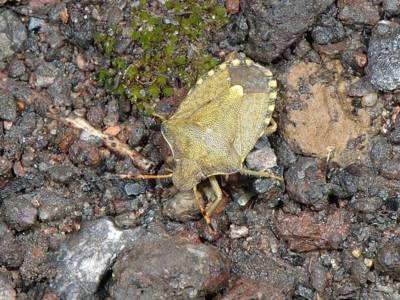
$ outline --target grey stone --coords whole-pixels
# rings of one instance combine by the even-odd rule
[[[379,11],[377,7],[371,4],[369,0],[361,0],[353,1],[343,0],[339,0],[338,3],[339,11],[338,18],[347,24],[360,25],[375,25],[380,19]]]
[[[14,52],[11,47],[11,41],[5,33],[0,32],[0,60],[1,60],[12,55]]]
[[[24,25],[20,19],[16,14],[9,10],[4,10],[0,12],[0,60],[13,54],[14,51],[22,51],[25,42],[27,38],[27,31]]]
[[[39,65],[35,72],[36,78],[36,86],[39,87],[48,87],[53,84],[56,80],[57,75],[58,73],[57,69],[53,64],[45,62],[43,62],[43,63]]]
[[[33,31],[42,32],[46,32],[47,30],[47,24],[44,19],[33,17],[31,17],[29,21],[28,28],[29,30]]]
[[[5,158],[0,156],[0,176],[6,175],[12,168],[12,162],[9,160]]]
[[[31,201],[35,194],[24,194],[26,195],[12,196],[4,199],[3,204],[3,209],[5,217],[6,222],[14,229],[18,231],[22,231],[28,229],[36,222],[38,213],[36,208],[32,205]]]
[[[0,222],[0,264],[10,268],[16,268],[21,265],[23,261],[24,251],[21,251],[13,233],[10,229],[4,222]],[[3,298],[0,297],[0,299],[5,299]]]
[[[0,299],[15,300],[17,295],[15,288],[15,285],[12,280],[12,276],[11,272],[8,271],[3,269],[0,269]],[[0,4],[1,6],[1,2],[0,0]]]
[[[136,244],[145,231],[141,228],[125,230],[118,230],[110,220],[104,219],[100,219],[90,223],[83,227],[79,233],[77,233],[61,245],[55,254],[55,261],[57,265],[57,275],[50,282],[50,289],[56,293],[63,299],[75,300],[93,297],[102,279],[102,277],[111,266],[116,258],[123,250]]]
[[[24,63],[21,60],[17,59],[12,59],[9,65],[9,74],[10,76],[15,78],[21,76],[25,74],[26,70]]]
[[[0,119],[6,120],[9,121],[15,121],[17,115],[16,104],[14,100],[14,98],[11,92],[7,90],[3,89],[0,88]]]
[[[144,185],[137,182],[129,182],[131,183],[127,183],[124,188],[125,188],[125,191],[128,196],[136,196],[145,192],[146,189]]]
[[[374,27],[371,39],[369,44],[368,57],[369,64],[367,70],[372,85],[377,89],[383,91],[391,91],[400,88],[400,58],[399,54],[400,50],[400,25],[394,22],[385,21],[381,21]]]
[[[331,0],[296,0],[280,1],[246,0],[240,2],[242,10],[247,17],[247,21],[249,26],[248,41],[245,50],[247,55],[261,62],[269,62],[281,56],[284,50],[300,39],[305,32],[313,25],[319,15],[327,9],[335,1]]]
[[[36,198],[37,202],[39,205],[39,219],[42,221],[51,221],[61,219],[65,217],[68,211],[73,211],[73,203],[71,199],[58,195],[51,191],[45,191],[40,192]]]
[[[202,299],[224,287],[227,283],[229,275],[229,266],[228,259],[221,254],[217,248],[200,243],[193,242],[187,239],[162,235],[149,234],[145,237],[131,250],[118,258],[113,268],[113,282],[110,289],[110,293],[114,300],[133,299]]]
[[[250,152],[246,158],[246,164],[248,168],[252,170],[263,171],[274,167],[277,166],[277,159],[273,149],[269,147],[265,147],[265,148],[260,149]]]

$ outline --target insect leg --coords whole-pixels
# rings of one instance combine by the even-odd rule
[[[283,182],[283,177],[279,176],[276,175],[269,171],[257,171],[251,170],[244,168],[243,167],[240,171],[241,174],[250,176],[263,177],[274,179],[280,182]]]
[[[216,199],[206,211],[207,217],[211,218],[212,214],[216,208],[220,205],[222,198],[222,191],[217,180],[215,176],[210,176],[209,179],[212,188],[216,196]]]
[[[203,206],[202,201],[201,201],[197,190],[197,186],[194,186],[193,189],[193,191],[197,206],[204,218],[207,225],[211,226],[211,220],[208,216],[206,211]]]

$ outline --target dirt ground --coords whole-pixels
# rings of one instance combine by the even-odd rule
[[[157,51],[144,47],[142,24],[136,24],[132,40],[125,30],[133,18],[144,15],[149,33],[158,26],[175,26],[175,18],[186,21],[194,14],[189,5],[183,14],[174,13],[176,1],[149,0],[143,1],[112,0],[108,1],[0,0],[0,299],[276,299],[400,299],[400,56],[400,3],[396,0],[227,0],[214,2],[226,8],[227,22],[195,42],[181,39],[174,50],[186,57],[175,61],[180,68],[166,70],[171,86],[159,80],[162,91],[151,84],[150,94],[158,97],[155,110],[159,115],[170,116],[188,92],[182,72],[191,70],[192,53],[199,49],[211,57],[209,62],[223,62],[229,53],[236,51],[271,69],[279,89],[274,117],[279,128],[272,136],[262,136],[244,162],[250,169],[268,169],[284,177],[284,182],[235,174],[219,180],[223,190],[223,202],[211,220],[216,232],[211,233],[199,213],[192,193],[178,191],[169,180],[122,180],[116,174],[166,173],[173,168],[171,152],[160,132],[161,121],[147,112],[149,105],[125,99],[119,88],[127,73],[121,71],[121,61],[138,62],[148,53],[153,57]],[[126,153],[116,151],[104,140],[105,135],[140,154],[142,165]],[[69,118],[86,120],[87,129],[81,130],[64,121]],[[205,199],[213,200],[208,180],[199,185]],[[150,65],[137,76],[144,78],[153,71]],[[105,83],[104,70],[111,76],[113,89]],[[148,14],[133,14],[143,7]]]

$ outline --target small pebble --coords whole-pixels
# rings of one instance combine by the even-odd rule
[[[249,232],[249,229],[245,226],[236,226],[238,225],[231,224],[230,227],[230,238],[233,239],[237,239],[248,236]]]
[[[361,250],[357,248],[355,248],[354,250],[353,248],[352,255],[356,258],[357,258],[361,256]]]
[[[378,98],[378,97],[377,93],[370,93],[362,97],[362,105],[365,107],[372,107],[376,105]]]

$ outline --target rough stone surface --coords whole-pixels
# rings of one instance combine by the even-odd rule
[[[300,252],[314,251],[320,249],[340,249],[349,232],[349,224],[347,223],[346,214],[344,211],[338,210],[329,216],[324,220],[320,220],[317,214],[305,212],[300,214],[297,216],[286,214],[286,215],[281,212],[277,215],[275,224],[280,236],[288,242],[290,249]]]
[[[330,160],[345,165],[349,162],[364,158],[368,155],[368,146],[374,131],[371,127],[370,115],[368,109],[360,108],[356,115],[352,113],[351,99],[347,98],[346,84],[341,63],[337,59],[320,65],[315,63],[295,63],[289,67],[288,71],[285,75],[285,86],[287,91],[282,99],[287,115],[280,119],[280,127],[285,139],[296,152],[308,156],[314,156],[326,159],[329,154]],[[313,80],[318,77],[322,80]]]
[[[199,212],[194,200],[193,190],[192,192],[191,190],[186,192],[180,192],[176,193],[173,197],[167,200],[165,204],[163,209],[163,213],[170,218],[177,221],[186,222],[198,218],[198,214]]]
[[[15,239],[14,235],[7,225],[1,221],[0,223],[0,264],[10,268],[14,268],[18,267],[22,264],[23,258],[23,251],[20,250],[18,244]]]
[[[327,185],[324,165],[323,161],[311,158],[301,158],[285,173],[286,189],[289,195],[289,197],[295,201],[319,210],[328,205],[329,186]]]
[[[17,114],[15,101],[13,96],[11,92],[5,89],[0,89],[0,119],[2,119],[8,121],[15,121]]]
[[[9,300],[14,300],[17,298],[16,295],[15,284],[12,280],[12,276],[11,272],[8,271],[3,269],[0,269],[0,299]]]
[[[27,194],[18,196],[11,197],[4,199],[2,207],[5,217],[6,222],[14,229],[18,231],[22,231],[28,229],[36,222],[37,218],[37,209],[32,205],[31,201],[35,194]]]
[[[385,21],[381,21],[374,27],[369,45],[368,54],[368,59],[369,63],[367,69],[371,84],[377,89],[383,91],[391,91],[400,88],[400,57],[398,54],[400,50],[400,25],[394,22]]]
[[[380,19],[378,8],[372,5],[370,0],[338,0],[337,3],[339,10],[338,18],[347,24],[370,25],[375,25]]]
[[[245,50],[246,54],[256,60],[264,62],[270,62],[280,56],[284,50],[298,40],[308,29],[315,21],[318,16],[328,8],[334,1],[332,0],[311,0],[267,1],[258,0],[254,1],[247,0],[239,2],[247,18],[249,26],[248,42]]]
[[[175,237],[148,235],[135,247],[116,261],[113,270],[113,283],[110,290],[112,297],[117,300],[130,299],[198,299],[210,294],[214,293],[224,286],[227,282],[229,271],[229,265],[227,259],[222,256],[216,248],[199,243],[194,243],[188,240]]]
[[[245,300],[256,299],[267,300],[265,299],[274,300],[285,300],[285,295],[282,290],[272,283],[265,281],[255,281],[245,278],[239,278],[226,290],[222,298],[224,300],[234,300],[241,299]]]
[[[36,85],[39,87],[48,87],[54,83],[56,79],[57,73],[57,69],[53,64],[49,63],[43,63],[38,66],[38,67],[35,72],[36,78]]]
[[[129,230],[120,230],[116,228],[112,222],[106,219],[99,219],[88,224],[78,233],[62,244],[56,252],[55,257],[55,262],[57,265],[57,274],[50,284],[50,288],[59,295],[61,299],[69,299],[73,300],[84,299],[88,297],[93,297],[102,278],[105,273],[110,267],[117,256],[125,249],[135,244],[142,235],[144,231],[140,228]]]
[[[376,261],[377,269],[381,272],[389,275],[398,280],[400,279],[400,242],[398,241],[388,242],[379,249],[376,257]]]
[[[20,19],[16,14],[9,10],[2,10],[0,13],[0,60],[12,55],[16,51],[22,51],[24,43],[27,38],[27,31],[24,25]]]

